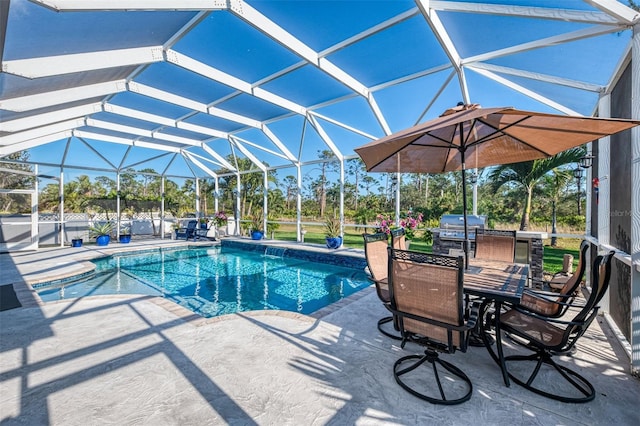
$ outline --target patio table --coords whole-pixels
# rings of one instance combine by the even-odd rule
[[[510,263],[506,262],[475,259],[470,259],[469,268],[464,271],[464,293],[483,299],[480,311],[480,320],[479,329],[483,330],[488,326],[485,313],[491,304],[495,306],[496,324],[499,324],[500,314],[503,303],[516,304],[520,302],[529,274],[529,266],[525,264]],[[490,339],[486,332],[479,332],[486,348],[491,344]],[[504,382],[506,386],[510,386],[508,374],[505,368],[501,368]],[[502,349],[498,347],[498,356],[502,357]],[[494,353],[489,349],[490,355],[497,361]],[[496,333],[501,332],[497,328]]]
[[[529,266],[525,264],[512,263],[477,259],[470,259],[469,268],[464,271],[464,289],[465,293],[486,299],[490,299],[496,301],[512,303],[519,303],[528,280],[529,270]]]

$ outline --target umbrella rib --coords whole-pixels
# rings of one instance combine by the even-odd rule
[[[394,156],[399,153],[400,149],[402,149],[407,146],[413,144],[416,140],[420,139],[423,135],[418,136],[407,143],[399,149],[394,151],[392,154],[387,156],[383,158],[372,166],[368,168],[368,171],[373,169],[390,158]]]
[[[426,133],[422,136],[427,135],[432,138],[438,140],[448,145],[444,146],[440,146],[436,145],[424,144],[425,145],[418,143],[414,145],[423,146],[428,146],[432,148],[439,148],[446,149],[448,151],[445,157],[449,158],[450,153],[449,152],[453,148],[457,146],[451,141],[445,139],[429,132],[424,132]],[[443,167],[439,173],[444,173],[446,168],[446,162],[444,162]],[[418,138],[411,142],[411,144],[417,140],[421,138]],[[455,148],[459,151],[460,151],[460,148]]]
[[[471,143],[467,146],[474,146],[497,138],[502,135],[505,135],[510,137],[522,144],[542,154],[546,157],[550,157],[551,154],[507,132],[506,130],[513,126],[517,125],[528,119],[533,116],[529,115],[502,128],[498,128],[485,121],[481,119],[476,120],[491,128],[495,129],[495,132],[491,134],[479,139]]]

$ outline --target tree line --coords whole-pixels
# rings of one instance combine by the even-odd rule
[[[488,216],[489,226],[500,223],[520,223],[520,230],[528,230],[531,222],[550,225],[555,215],[561,224],[577,227],[584,226],[583,203],[585,199],[583,190],[577,187],[571,175],[571,166],[586,152],[581,148],[575,148],[550,158],[478,170],[478,214]],[[462,181],[460,172],[441,174],[402,174],[398,182],[396,174],[367,173],[361,159],[355,158],[345,161],[344,203],[345,221],[357,224],[373,224],[378,214],[392,215],[395,210],[395,194],[399,189],[401,210],[422,213],[429,226],[436,226],[441,216],[448,213],[462,213]],[[265,180],[264,175],[246,158],[228,158],[229,162],[236,165],[240,173],[225,169],[215,170],[219,175],[217,193],[214,178],[198,178],[200,212],[206,216],[215,215],[215,199],[217,195],[218,210],[243,219],[262,214]],[[337,215],[340,198],[339,163],[330,151],[319,151],[319,162],[312,165],[313,172],[303,176],[300,192],[301,200],[301,214],[305,220],[314,221]],[[64,183],[64,212],[91,212],[115,215],[118,192],[115,174],[93,177],[84,174]],[[162,176],[153,169],[129,170],[120,172],[120,213],[131,217],[143,213],[159,215],[162,196]],[[266,180],[269,220],[295,220],[297,212],[298,181],[294,174],[278,175],[277,171],[269,169]],[[187,217],[195,213],[196,179],[186,179],[180,184],[169,178],[164,178],[164,212],[177,217]],[[28,164],[4,162],[0,171],[0,188],[7,189],[32,186],[34,178],[19,173],[31,168]],[[39,208],[41,212],[59,212],[59,183],[50,183],[39,189]],[[0,207],[4,213],[24,210],[24,201],[3,192],[0,196]],[[26,161],[29,155],[20,153],[7,160]],[[467,185],[468,199],[471,200],[471,185]],[[241,201],[236,209],[236,191]]]

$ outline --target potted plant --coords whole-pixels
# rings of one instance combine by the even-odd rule
[[[105,246],[109,244],[110,240],[110,236],[112,225],[110,222],[103,222],[101,223],[94,223],[89,229],[90,236],[96,238],[96,244],[99,246]]]
[[[216,213],[215,214],[213,218],[215,224],[217,228],[221,228],[227,225],[228,219],[227,215],[224,211],[220,211]]]
[[[334,217],[327,217],[325,221],[325,230],[326,244],[328,248],[337,249],[342,245],[343,240],[340,234],[341,229],[340,220]]]
[[[82,247],[83,239],[81,238],[76,238],[72,239],[72,247]]]
[[[213,220],[215,227],[215,236],[218,238],[222,236],[226,235],[227,229],[228,217],[224,211],[219,211],[214,214]]]
[[[129,226],[122,226],[120,231],[119,240],[120,243],[127,244],[131,241],[131,237],[130,228]]]
[[[207,218],[203,217],[199,219],[200,229],[207,229],[207,225],[208,221]]]
[[[262,214],[256,214],[252,216],[250,231],[251,238],[254,240],[261,240],[264,236]]]

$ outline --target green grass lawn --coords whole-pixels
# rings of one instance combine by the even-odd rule
[[[557,247],[551,247],[549,241],[545,241],[543,261],[543,268],[545,272],[552,274],[562,271],[564,254],[569,254],[573,255],[573,269],[575,272],[579,258],[579,250],[581,239],[558,239]]]
[[[580,239],[572,239],[564,238],[558,240],[557,247],[551,247],[548,240],[545,241],[543,263],[545,273],[553,274],[562,270],[562,267],[564,254],[572,254],[574,257],[574,271],[578,262]],[[346,232],[343,237],[343,243],[345,247],[359,248],[363,249],[363,239],[361,233],[351,232]],[[275,240],[296,241],[296,234],[295,227],[291,226],[287,227],[282,227],[273,233]],[[325,245],[325,237],[320,228],[312,230],[309,230],[305,235],[305,243],[320,244]],[[423,241],[416,240],[412,240],[410,246],[410,250],[431,253],[431,245]]]

